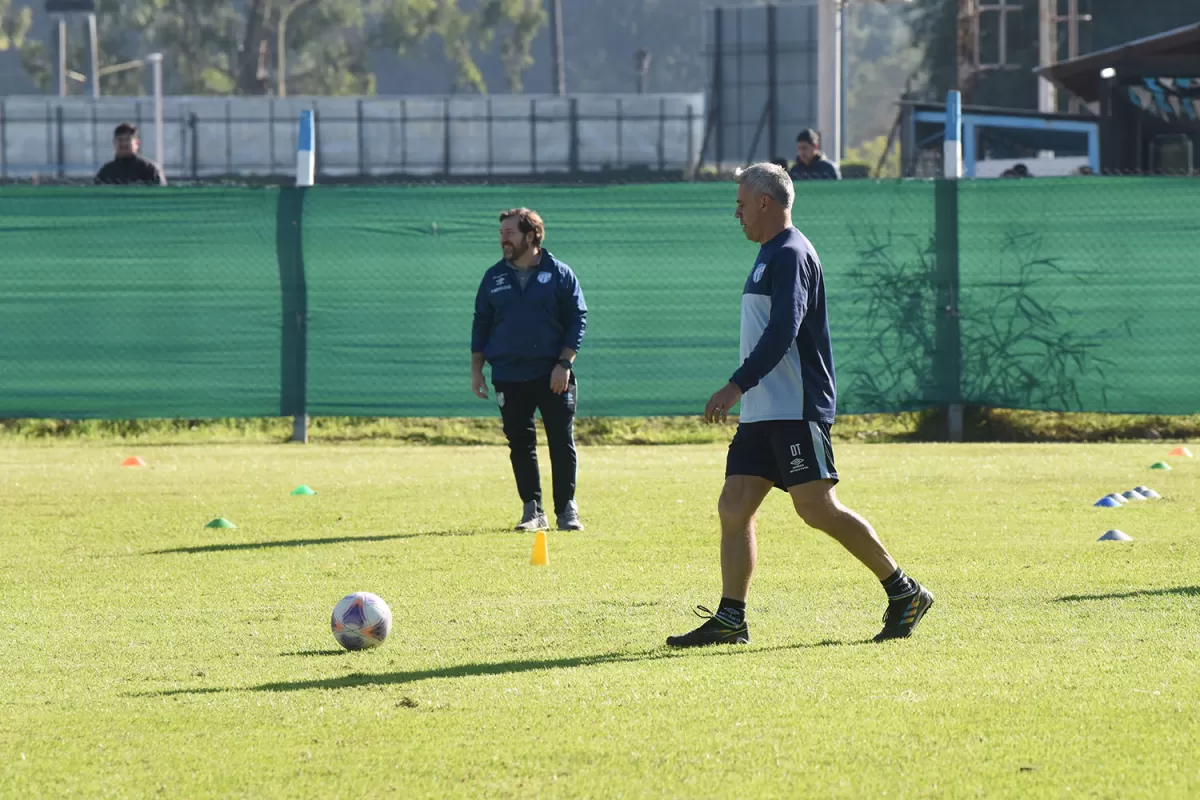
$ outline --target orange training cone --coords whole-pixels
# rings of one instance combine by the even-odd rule
[[[1172,450],[1169,454],[1169,456],[1186,457],[1190,458],[1194,456],[1189,449],[1185,447],[1179,447]]]
[[[530,562],[531,565],[546,566],[549,564],[548,548],[548,541],[545,531],[538,531],[535,540]]]
[[[127,458],[122,462],[122,466],[127,467],[142,467],[146,465],[142,458],[136,456],[132,456]]]

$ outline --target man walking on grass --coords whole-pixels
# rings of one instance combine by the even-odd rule
[[[472,389],[479,398],[488,399],[488,386],[482,367],[488,362],[524,513],[516,530],[527,531],[546,530],[549,526],[543,507],[537,452],[535,411],[540,410],[548,441],[552,470],[554,506],[558,530],[583,530],[575,500],[577,457],[573,434],[578,386],[572,365],[585,333],[587,309],[579,282],[571,269],[542,247],[546,229],[540,215],[528,208],[516,208],[500,213],[500,241],[504,258],[486,272],[477,294],[472,335]]]
[[[835,381],[821,264],[810,242],[792,225],[793,183],[786,171],[774,164],[760,162],[739,173],[736,214],[746,237],[762,246],[743,290],[741,317],[741,365],[728,384],[713,395],[704,410],[707,422],[724,422],[731,408],[741,400],[739,424],[728,451],[725,482],[718,504],[721,532],[722,597],[716,614],[698,606],[697,614],[708,621],[687,634],[667,638],[668,646],[685,647],[749,642],[745,609],[756,558],[755,515],[773,486],[788,492],[802,521],[834,538],[880,580],[888,599],[883,628],[874,641],[908,637],[933,603],[933,595],[898,567],[867,520],[839,503],[834,488],[838,480],[829,432],[835,416]]]

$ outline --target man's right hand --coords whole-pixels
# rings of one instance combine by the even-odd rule
[[[488,390],[487,383],[482,371],[475,371],[472,375],[472,388],[475,395],[482,399],[488,399]]]

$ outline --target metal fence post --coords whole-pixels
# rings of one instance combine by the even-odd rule
[[[319,134],[320,126],[320,112],[315,107],[315,101],[314,104],[311,124],[312,134],[312,146],[313,168],[314,182],[321,177],[323,166],[323,159],[321,155],[321,146],[322,138]]]
[[[452,157],[451,146],[451,118],[450,101],[447,97],[443,102],[443,173],[448,177],[451,173]]]
[[[4,99],[0,98],[0,181],[6,179],[7,175],[6,133],[6,123],[5,114],[6,104]]]
[[[686,136],[687,140],[686,159],[684,166],[684,171],[690,173],[692,168],[695,156],[694,151],[694,133],[695,117],[693,104],[688,104],[686,118],[687,132]]]
[[[578,99],[573,97],[568,100],[569,116],[569,172],[573,174],[580,172],[579,131]]]
[[[659,122],[657,156],[658,156],[658,170],[661,174],[666,169],[665,154],[666,114],[666,97],[660,98],[659,109]]]
[[[65,173],[65,151],[64,128],[64,114],[62,105],[57,105],[55,111],[56,133],[56,152],[57,174],[60,179],[64,177]]]
[[[617,158],[616,168],[619,169],[623,167],[623,112],[622,100],[619,96],[616,100],[616,136]]]
[[[401,174],[406,173],[408,164],[407,157],[407,130],[408,126],[407,111],[407,101],[401,98],[400,105],[401,141]]]
[[[94,102],[91,107],[91,137],[93,161],[93,166],[98,167],[104,163],[100,155],[98,133],[98,114],[96,105]],[[166,165],[162,165],[164,170]]]
[[[487,158],[487,173],[490,178],[494,172],[494,153],[493,130],[493,108],[492,99],[489,97],[486,104]]]
[[[191,145],[190,158],[190,166],[191,176],[193,180],[198,179],[199,157],[198,118],[197,112],[189,112],[188,121],[188,126],[190,130]]]
[[[357,126],[358,170],[360,177],[367,174],[365,146],[364,115],[364,101],[360,98],[356,103]]]
[[[530,104],[530,116],[529,114],[531,149],[531,173],[536,174],[538,170],[537,167],[537,126],[536,103],[536,99],[531,99]]]

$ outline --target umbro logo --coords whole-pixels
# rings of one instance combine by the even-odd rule
[[[791,461],[791,472],[794,473],[804,471],[807,467],[803,458],[796,458]]]

